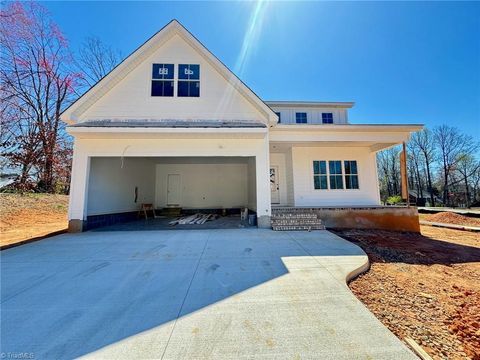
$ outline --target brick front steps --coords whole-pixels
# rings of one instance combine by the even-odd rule
[[[273,208],[272,213],[271,222],[273,230],[278,231],[299,231],[322,230],[326,229],[321,219],[313,212],[309,209],[293,208]]]

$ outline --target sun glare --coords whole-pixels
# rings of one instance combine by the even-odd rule
[[[248,25],[243,41],[241,50],[236,62],[234,70],[237,75],[241,77],[247,65],[248,60],[252,52],[255,48],[256,43],[258,39],[261,34],[264,18],[268,5],[268,1],[264,0],[259,0],[254,3],[252,12],[249,20]]]

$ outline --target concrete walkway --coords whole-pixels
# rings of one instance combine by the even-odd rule
[[[312,232],[277,232],[255,229],[226,230],[90,232],[72,235],[66,234],[1,252],[1,353],[32,353],[36,359],[60,359],[84,356],[94,358],[221,359],[255,358],[284,359],[415,359],[414,355],[356,299],[345,284],[345,278],[367,266],[367,257],[360,248],[326,231]]]

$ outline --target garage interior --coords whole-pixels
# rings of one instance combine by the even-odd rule
[[[204,228],[235,228],[248,226],[248,221],[241,220],[240,212],[247,207],[249,215],[256,213],[256,180],[255,157],[91,157],[90,162],[87,203],[87,230],[113,225],[117,229],[129,230],[143,228],[156,229],[175,228],[197,229]],[[182,224],[170,225],[172,219],[193,214],[216,214],[218,218],[201,224]],[[152,204],[155,211],[147,210],[148,220],[141,206]]]

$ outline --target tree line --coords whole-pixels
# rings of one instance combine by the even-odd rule
[[[60,192],[68,193],[69,189],[72,151],[72,141],[65,131],[65,125],[60,119],[61,112],[85,91],[111,70],[120,61],[120,54],[104,44],[96,37],[87,37],[77,53],[71,50],[65,37],[46,9],[36,2],[11,2],[3,5],[0,11],[0,79],[1,84],[0,93],[0,158],[2,169],[2,178],[13,177],[14,181],[8,187],[23,191]]]
[[[409,201],[415,201],[419,205],[465,207],[469,207],[473,205],[479,206],[480,198],[480,162],[478,158],[479,144],[477,140],[470,135],[462,133],[456,127],[442,125],[431,129],[426,128],[419,132],[413,133],[407,145],[407,162],[410,197]],[[399,155],[401,148],[397,146],[377,153],[377,164],[380,186],[381,199],[385,202],[393,202],[388,199],[397,198],[401,195],[400,165]]]

